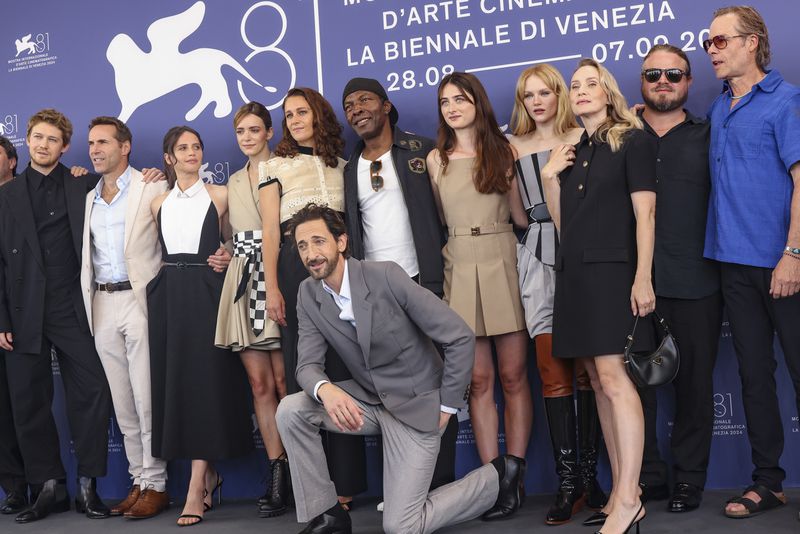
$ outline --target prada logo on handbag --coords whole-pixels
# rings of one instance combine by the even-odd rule
[[[658,355],[651,360],[653,364],[660,365],[658,366],[662,365],[663,361],[662,357],[659,355]]]

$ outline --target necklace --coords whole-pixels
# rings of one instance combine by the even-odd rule
[[[731,101],[732,100],[738,100],[746,96],[752,92],[752,89],[746,92],[741,95],[735,96],[732,93],[732,92],[729,93]]]

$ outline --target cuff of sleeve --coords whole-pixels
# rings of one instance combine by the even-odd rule
[[[324,384],[330,382],[327,380],[319,380],[321,381],[317,382],[315,386],[313,391],[313,395],[316,401],[320,403],[322,403],[317,394],[318,393],[318,389]]]
[[[458,410],[455,408],[443,405],[440,405],[440,411],[443,412],[451,414],[456,414]]]

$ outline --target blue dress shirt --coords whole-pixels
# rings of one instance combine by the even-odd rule
[[[124,254],[125,220],[129,187],[131,179],[131,168],[130,165],[116,181],[119,191],[109,204],[102,197],[103,180],[101,179],[95,189],[95,196],[91,213],[90,226],[92,250],[92,258],[95,282],[104,284],[128,281],[128,276]]]

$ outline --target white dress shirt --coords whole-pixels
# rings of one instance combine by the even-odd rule
[[[116,181],[119,190],[109,204],[102,197],[104,180],[100,180],[95,189],[95,194],[89,223],[90,227],[92,249],[91,254],[93,265],[95,282],[103,284],[127,281],[128,277],[124,254],[125,222],[129,187],[131,179],[131,168],[129,165]]]
[[[339,261],[344,261],[344,272],[341,287],[338,293],[334,290],[322,279],[322,286],[325,291],[331,295],[335,303],[340,310],[339,318],[350,323],[355,327],[356,324],[352,306],[352,302],[349,278],[349,272],[347,260],[340,255]],[[321,402],[317,394],[320,387],[325,383],[330,382],[327,380],[321,380],[315,386],[313,392],[314,396],[318,402]],[[441,405],[440,408],[442,412],[453,414],[457,413],[457,409]]]

